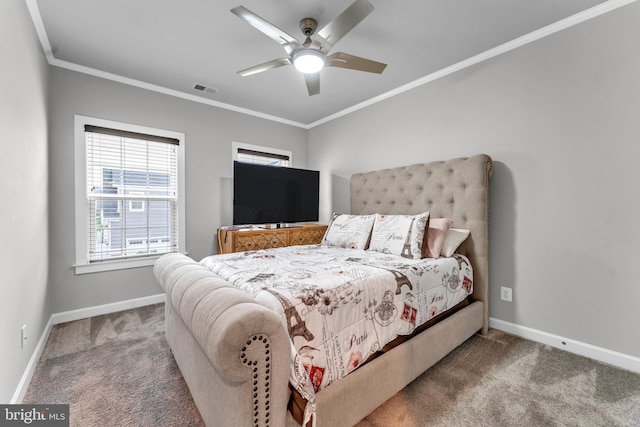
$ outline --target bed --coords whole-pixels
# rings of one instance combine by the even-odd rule
[[[383,352],[363,350],[352,367],[353,352],[342,363],[348,366],[343,375],[334,374],[308,382],[317,373],[309,363],[303,363],[307,387],[312,386],[310,401],[296,412],[292,399],[297,391],[290,378],[298,371],[294,362],[301,352],[301,341],[309,341],[315,336],[301,319],[293,320],[284,303],[277,298],[242,291],[237,283],[242,273],[231,262],[234,258],[251,256],[254,269],[249,278],[259,276],[265,263],[273,263],[275,255],[271,252],[208,257],[199,263],[181,254],[169,254],[159,258],[153,270],[167,296],[165,306],[166,338],[206,425],[271,426],[299,425],[303,414],[312,415],[310,423],[320,426],[348,426],[356,423],[475,333],[486,333],[488,326],[488,182],[492,172],[492,160],[487,154],[357,174],[351,177],[351,214],[364,217],[382,214],[389,216],[410,215],[419,218],[427,212],[431,222],[437,218],[452,218],[454,227],[471,231],[449,260],[457,263],[461,273],[455,290],[466,289],[472,293],[451,301],[452,311],[437,317],[443,319],[418,333],[410,329],[411,337]],[[345,249],[347,259],[335,262],[355,263],[361,271],[383,267],[401,273],[397,277],[408,276],[395,259],[388,257],[390,265],[383,265],[384,253],[359,253],[351,257]],[[390,304],[382,298],[375,304],[377,328],[389,317],[405,317],[405,327],[412,318],[411,307]],[[310,258],[312,252],[326,256],[317,263],[324,266],[337,257],[321,247],[285,248],[294,255]],[[418,292],[418,285],[397,280],[395,288],[386,293],[391,300]],[[269,273],[273,286],[278,284],[278,273]],[[412,261],[404,263],[402,268],[417,269]],[[299,346],[292,345],[294,335]],[[436,309],[428,317],[439,314]],[[265,293],[277,296],[278,292]]]

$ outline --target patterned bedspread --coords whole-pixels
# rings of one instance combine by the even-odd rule
[[[290,380],[295,389],[314,406],[316,392],[353,371],[372,354],[399,335],[411,334],[418,326],[462,301],[473,291],[472,268],[467,258],[460,255],[448,258],[415,260],[369,251],[314,245],[309,245],[211,256],[201,260],[202,264],[280,315],[289,332],[292,342],[292,368]]]

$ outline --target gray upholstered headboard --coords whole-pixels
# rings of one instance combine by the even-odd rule
[[[474,269],[474,287],[473,298],[484,302],[485,317],[483,334],[488,328],[489,292],[488,274],[489,240],[488,230],[489,180],[493,171],[492,159],[487,155],[482,154],[464,158],[460,158],[356,174],[351,176],[351,214],[416,214],[429,210],[431,218],[447,217],[454,220],[453,227],[470,229],[470,236],[458,251],[469,258]]]

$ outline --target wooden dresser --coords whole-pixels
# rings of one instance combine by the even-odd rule
[[[327,225],[315,224],[300,224],[299,226],[288,228],[274,228],[270,229],[254,228],[245,228],[241,229],[227,228],[222,228],[218,229],[218,253],[228,253],[282,247],[297,245],[319,244],[321,241],[327,229]]]

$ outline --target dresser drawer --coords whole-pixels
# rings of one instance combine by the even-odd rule
[[[284,247],[292,245],[300,245],[319,244],[322,240],[327,228],[327,225],[315,224],[305,224],[288,228],[263,229],[259,228],[236,229],[222,228],[218,229],[218,253],[228,253],[246,251],[252,251],[273,248]]]

